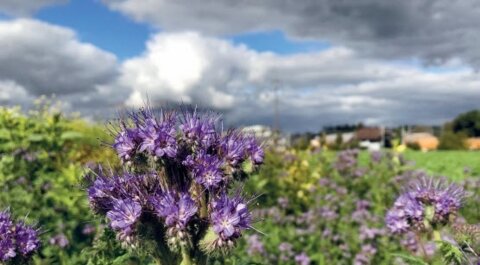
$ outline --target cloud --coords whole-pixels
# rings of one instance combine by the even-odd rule
[[[474,0],[458,1],[443,0],[429,1],[406,0],[402,1],[367,0],[305,0],[301,1],[281,0],[255,0],[235,1],[213,0],[198,1],[182,0],[171,1],[157,0],[103,0],[110,8],[122,12],[138,21],[151,23],[162,29],[171,31],[194,30],[209,35],[233,35],[238,33],[281,29],[291,38],[325,41],[354,49],[360,53],[379,58],[396,59],[407,59],[418,58],[425,64],[442,64],[455,60],[472,66],[476,68],[480,67],[480,49],[478,45],[480,38],[478,26],[480,22],[480,3]]]
[[[43,7],[55,4],[59,4],[68,2],[68,0],[2,0],[0,3],[0,14],[4,13],[3,14],[15,16],[27,16],[42,8]]]
[[[282,129],[290,131],[319,130],[322,126],[342,123],[365,122],[389,125],[412,123],[441,124],[459,113],[476,107],[480,97],[477,90],[480,84],[480,75],[468,68],[452,71],[429,72],[417,67],[368,58],[348,48],[334,47],[324,51],[285,55],[254,51],[243,45],[237,45],[225,40],[192,32],[164,32],[153,36],[149,41],[145,53],[138,57],[125,61],[121,67],[121,74],[116,85],[134,88],[126,104],[133,106],[143,105],[148,94],[150,103],[185,102],[219,110],[224,113],[227,124],[246,125],[258,123],[273,124],[274,110],[274,86],[279,87],[279,109]]]
[[[0,71],[0,100],[21,104],[27,96],[33,98],[43,95],[56,95],[61,100],[66,99],[76,108],[91,109],[91,103],[99,96],[104,96],[103,104],[98,107],[105,107],[105,102],[110,102],[114,99],[124,101],[119,96],[113,97],[119,91],[110,85],[118,75],[118,63],[115,55],[100,49],[90,44],[79,41],[74,31],[66,28],[30,19],[17,19],[0,22]]]

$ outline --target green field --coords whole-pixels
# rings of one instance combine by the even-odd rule
[[[475,176],[480,175],[480,152],[468,151],[435,151],[431,152],[407,151],[404,155],[406,159],[410,160],[415,162],[415,168],[423,169],[432,174],[439,175],[443,175],[455,180],[463,179],[466,175],[471,176]],[[463,170],[467,169],[468,173]]]

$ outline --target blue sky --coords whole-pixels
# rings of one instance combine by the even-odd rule
[[[159,0],[17,0],[0,2],[0,104],[29,106],[40,95],[55,96],[63,102],[66,111],[77,111],[98,120],[115,112],[114,107],[137,107],[145,101],[146,94],[154,102],[188,103],[222,112],[229,123],[239,125],[272,124],[274,113],[273,83],[278,86],[280,121],[283,129],[290,131],[319,130],[322,126],[358,122],[387,125],[404,124],[440,124],[467,110],[478,107],[480,100],[480,53],[477,47],[480,18],[476,15],[480,10],[476,5],[457,1],[441,0],[438,6],[426,7],[418,0],[406,0],[388,4],[380,4],[374,0],[339,1],[333,0],[303,1],[286,1],[280,6],[276,0],[245,1],[242,9],[223,0],[198,1],[184,0],[167,1]],[[385,16],[386,12],[395,18],[395,22]]]
[[[120,60],[139,55],[145,50],[145,44],[151,34],[162,30],[145,23],[136,22],[130,18],[120,13],[111,10],[106,6],[97,0],[70,0],[70,2],[65,4],[59,4],[45,7],[35,14],[35,18],[54,24],[65,26],[74,29],[77,33],[80,40],[94,44],[98,47],[116,54]],[[308,52],[324,50],[332,46],[328,42],[291,40],[280,30],[272,30],[270,31],[238,34],[233,36],[225,36],[224,38],[231,41],[236,44],[245,44],[250,48],[260,52],[264,52],[268,51],[280,54],[292,54],[300,52]]]
[[[80,40],[91,43],[103,49],[111,52],[117,55],[119,59],[123,59],[138,55],[145,49],[145,43],[149,37],[153,30],[150,26],[144,23],[137,23],[121,14],[110,10],[104,5],[96,0],[71,0],[69,3],[50,6],[44,8],[34,15],[36,18],[53,24],[65,26],[74,29],[77,33]]]

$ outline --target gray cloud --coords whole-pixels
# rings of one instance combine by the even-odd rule
[[[30,19],[17,19],[0,22],[0,73],[0,100],[4,103],[20,104],[24,105],[32,99],[44,95],[56,95],[59,100],[64,100],[66,106],[75,111],[86,110],[91,113],[124,101],[129,92],[124,90],[122,94],[120,88],[112,85],[118,74],[118,64],[115,56],[90,44],[80,42],[73,30]],[[92,105],[96,102],[101,104]]]
[[[229,35],[245,32],[280,29],[293,38],[327,41],[349,47],[363,54],[385,58],[405,59],[420,58],[425,64],[442,64],[451,60],[458,60],[478,68],[480,64],[480,49],[477,44],[480,40],[480,2],[473,0],[458,1],[442,0],[419,1],[415,0],[395,1],[373,0],[266,0],[260,1],[254,0],[232,1],[216,0],[194,1],[186,0],[168,1],[154,0],[145,2],[141,0],[102,0],[111,8],[122,12],[137,20],[151,23],[165,30],[196,30],[207,34],[222,35]]]
[[[27,16],[42,8],[43,7],[55,4],[59,4],[68,2],[68,0],[2,0],[0,3],[0,14],[4,13],[2,14],[17,16]]]

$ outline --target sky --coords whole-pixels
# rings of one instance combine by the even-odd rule
[[[480,107],[480,2],[473,0],[406,0],[402,1],[368,0],[202,0],[35,0],[0,0],[0,104],[30,107],[35,98],[55,95],[66,112],[79,112],[86,117],[99,120],[110,117],[122,109],[140,107],[147,101],[156,106],[182,104],[190,104],[222,113],[224,121],[230,125],[274,124],[275,98],[278,98],[279,121],[281,129],[289,132],[318,131],[324,126],[349,123],[390,126],[405,124],[439,125],[466,111]]]

